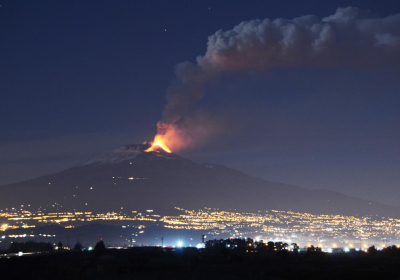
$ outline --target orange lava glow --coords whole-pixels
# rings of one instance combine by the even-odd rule
[[[172,153],[170,149],[166,146],[163,140],[161,135],[156,135],[156,136],[153,142],[151,147],[146,150],[145,151],[145,152],[149,152],[156,151],[161,148],[162,149],[168,153]]]

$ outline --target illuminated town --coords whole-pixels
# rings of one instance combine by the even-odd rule
[[[31,211],[20,209],[3,210],[0,212],[1,232],[0,236],[2,240],[10,238],[33,238],[34,234],[29,235],[23,234],[19,235],[7,234],[8,229],[27,228],[33,228],[51,224],[56,224],[68,229],[96,221],[113,222],[124,227],[130,226],[138,228],[140,233],[144,233],[143,229],[156,224],[167,229],[199,231],[207,233],[207,239],[238,238],[245,238],[250,237],[256,240],[273,241],[281,241],[289,243],[296,243],[304,247],[312,245],[317,246],[327,251],[337,248],[365,250],[374,244],[377,248],[383,248],[387,246],[400,244],[400,220],[386,217],[368,216],[361,217],[334,215],[317,215],[287,211],[269,210],[255,213],[224,211],[217,209],[206,208],[197,211],[178,208],[175,209],[181,213],[173,216],[159,216],[149,209],[142,213],[135,211],[128,213],[119,212],[103,213],[81,212],[55,212],[47,213],[39,211]]]

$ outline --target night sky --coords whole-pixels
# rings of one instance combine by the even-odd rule
[[[357,7],[373,18],[383,18],[400,13],[400,1],[280,1],[0,1],[0,184],[6,184],[60,171],[82,162],[99,153],[128,144],[152,140],[166,103],[166,92],[174,82],[176,65],[186,61],[195,63],[197,57],[206,54],[208,37],[220,29],[229,30],[243,21],[280,18],[291,19],[312,14],[321,19],[334,14],[339,7]],[[388,40],[397,55],[384,57],[367,48],[357,63],[338,63],[338,65],[316,66],[312,63],[272,67],[264,71],[225,72],[207,84],[203,97],[196,105],[196,109],[212,114],[221,125],[220,131],[203,143],[181,151],[181,155],[199,162],[219,163],[271,181],[282,182],[314,189],[324,188],[393,205],[400,205],[400,93],[399,40],[385,35],[379,39]]]

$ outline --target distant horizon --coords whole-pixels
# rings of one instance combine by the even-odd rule
[[[92,157],[87,159],[87,160],[81,162],[65,168],[56,172],[47,174],[43,174],[39,176],[30,178],[27,178],[20,181],[11,182],[11,183],[0,184],[0,187],[14,184],[38,178],[49,175],[56,174],[60,172],[62,172],[71,168],[78,167],[85,163],[94,159],[97,157],[112,151],[120,150],[122,148],[133,145],[141,145],[145,143],[147,141],[145,141],[141,143],[133,143],[124,145],[117,148],[106,151],[99,153]],[[253,177],[268,181],[269,182],[278,183],[292,186],[304,188],[310,190],[325,190],[330,191],[329,189],[323,188],[312,188],[305,186],[276,181],[269,180],[266,178],[259,177],[249,174],[243,170],[239,170],[229,166],[229,165],[222,164],[222,165],[242,172]],[[399,204],[394,204],[386,203],[385,201],[373,200],[372,201],[385,204],[389,206],[400,206],[400,202]],[[362,199],[371,200],[362,197],[348,194],[345,192],[336,191],[339,193],[350,196]],[[201,162],[193,161],[200,164],[216,164],[218,163],[202,162]],[[188,159],[191,160],[193,159]]]

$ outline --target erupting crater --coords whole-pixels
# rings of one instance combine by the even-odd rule
[[[170,149],[166,146],[163,140],[161,135],[156,135],[154,140],[149,148],[145,150],[145,152],[149,152],[156,151],[161,149],[168,153],[172,153]]]

